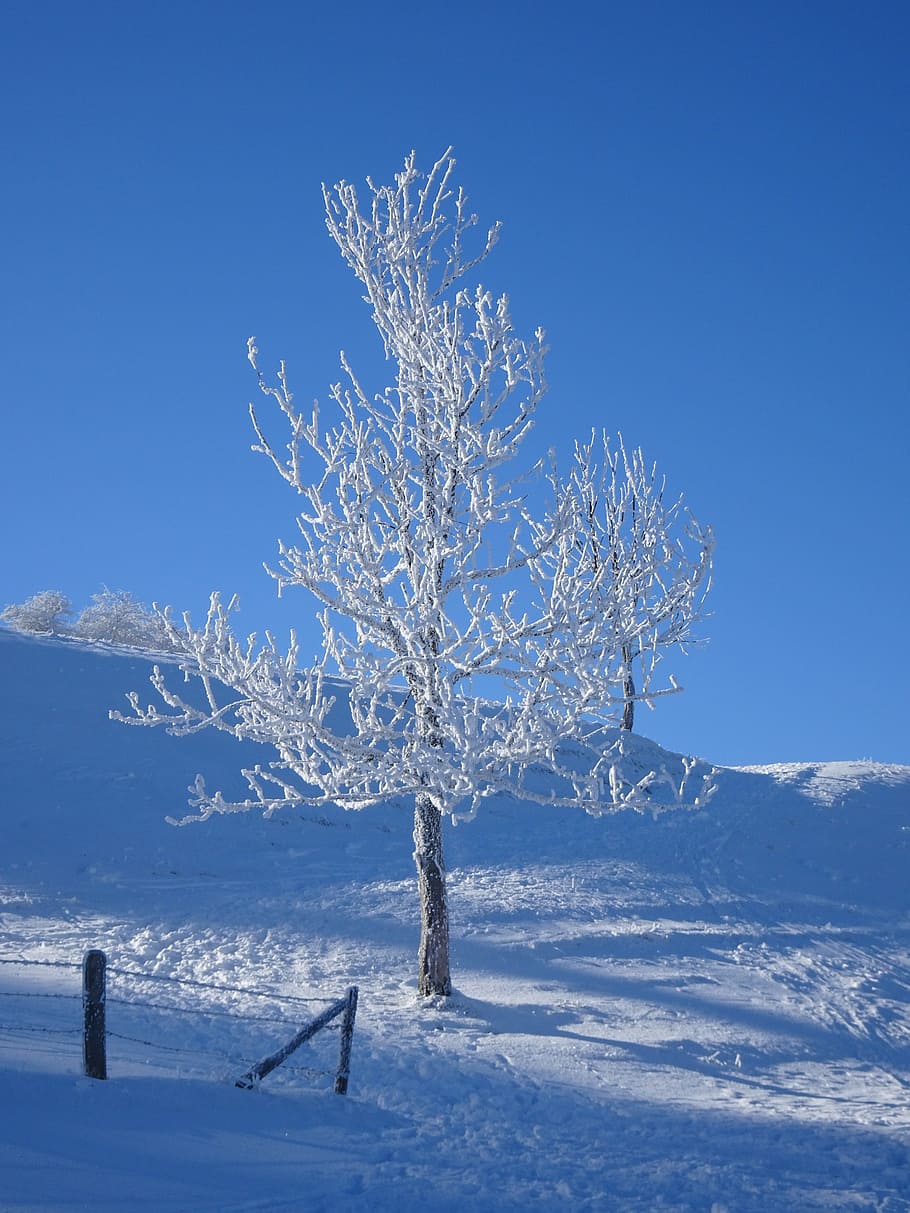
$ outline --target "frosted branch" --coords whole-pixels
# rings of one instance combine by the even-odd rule
[[[335,803],[355,809],[400,795],[428,796],[455,813],[495,792],[604,812],[698,802],[706,790],[693,793],[694,767],[629,773],[628,757],[612,743],[599,751],[592,740],[617,723],[630,697],[649,704],[680,689],[672,677],[659,685],[656,675],[668,651],[692,640],[710,582],[713,539],[676,501],[667,505],[663,481],[637,450],[611,449],[605,437],[578,446],[567,478],[541,465],[518,477],[502,471],[517,458],[546,389],[544,333],[523,341],[514,332],[507,298],[468,280],[496,244],[499,226],[480,234],[463,192],[453,184],[454,159],[448,150],[423,178],[412,152],[391,186],[368,183],[364,202],[350,183],[324,188],[327,229],[362,286],[395,376],[373,395],[342,352],[342,381],[329,388],[328,425],[317,402],[305,415],[297,410],[284,361],[273,378],[263,375],[254,337],[247,354],[268,407],[250,406],[254,445],[298,495],[297,536],[281,543],[271,572],[280,590],[305,589],[319,609],[324,654],[313,668],[300,669],[297,645],[235,638],[228,608],[214,595],[203,626],[159,612],[193,691],[176,692],[157,668],[152,678],[157,704],[130,697],[130,711],[114,718],[186,734],[210,727],[269,746],[273,760],[244,771],[250,795],[233,803],[196,780],[188,820],[254,808],[269,813],[285,805]],[[556,778],[557,792],[536,792],[533,773],[542,766]],[[576,769],[565,757],[567,744],[582,745],[586,762]],[[532,493],[546,501],[536,514],[527,505]]]

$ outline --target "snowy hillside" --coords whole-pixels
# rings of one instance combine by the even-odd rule
[[[183,813],[187,786],[199,770],[230,793],[251,753],[222,735],[179,740],[107,720],[129,689],[145,690],[150,662],[134,653],[0,632],[0,784],[2,799],[0,986],[0,1210],[196,1211],[421,1209],[460,1212],[531,1209],[725,1211],[910,1209],[910,769],[858,761],[720,771],[714,800],[699,812],[602,818],[493,800],[470,825],[447,829],[455,997],[418,1006],[414,992],[417,915],[408,808],[394,805],[357,815],[306,811],[274,818],[230,817],[176,830],[164,817]],[[349,1095],[331,1094],[338,1034],[323,1032],[250,1093],[233,1081],[353,983],[360,991]],[[110,961],[108,1083],[81,1077],[79,963],[89,947],[103,947]]]

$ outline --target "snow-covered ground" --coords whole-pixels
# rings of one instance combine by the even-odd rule
[[[237,770],[251,755],[227,737],[181,739],[109,722],[106,711],[146,684],[149,661],[120,651],[0,633],[0,781],[3,821],[0,855],[0,1210],[208,1210],[674,1210],[687,1211],[910,1210],[910,769],[858,761],[719,771],[716,797],[699,812],[603,818],[492,801],[473,823],[447,830],[455,996],[419,1006],[415,997],[416,901],[408,809],[395,805],[361,814],[302,812],[265,821],[245,815],[175,830],[163,818],[180,813],[197,769],[228,790],[243,791]],[[360,991],[349,1095],[331,1093],[338,1032],[322,1032],[250,1093],[233,1081],[353,983]],[[80,958],[89,947],[104,948],[110,964],[107,1083],[81,1077]]]

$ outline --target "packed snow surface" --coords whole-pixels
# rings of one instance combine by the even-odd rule
[[[184,739],[107,720],[131,688],[145,694],[151,660],[127,651],[0,633],[0,781],[2,804],[0,987],[0,1209],[8,1213],[66,1210],[233,1211],[276,1210],[696,1210],[708,1213],[785,1210],[910,1210],[910,922],[907,869],[910,840],[910,768],[864,762],[821,762],[717,771],[717,794],[701,811],[601,818],[493,799],[472,823],[446,831],[455,996],[418,1004],[415,992],[417,922],[409,808],[395,804],[358,814],[305,810],[264,821],[247,814],[174,829],[197,770],[228,792],[244,792],[238,769],[269,754],[211,733]],[[332,1094],[339,1033],[322,1031],[251,1092],[233,1085],[250,1064],[272,1052],[352,984],[360,989],[349,1094]],[[108,955],[108,1082],[82,1077],[80,963],[88,948]],[[656,747],[636,739],[642,763],[651,763]]]

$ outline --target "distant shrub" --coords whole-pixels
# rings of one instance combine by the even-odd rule
[[[65,634],[68,630],[66,626],[66,618],[72,614],[72,604],[68,597],[58,590],[46,590],[37,593],[23,603],[8,605],[0,614],[0,618],[17,631],[42,634]]]
[[[41,591],[22,603],[8,605],[0,614],[0,619],[16,630],[36,634],[65,635],[93,641],[104,641],[142,649],[161,651],[173,651],[175,647],[160,616],[125,590],[112,590],[105,586],[81,612],[73,623],[67,623],[73,611],[71,600],[60,591]]]
[[[92,604],[84,609],[78,617],[72,630],[72,634],[84,639],[110,642],[143,649],[171,650],[173,646],[162,621],[157,614],[124,590],[112,590],[104,586],[101,592],[92,596]]]

